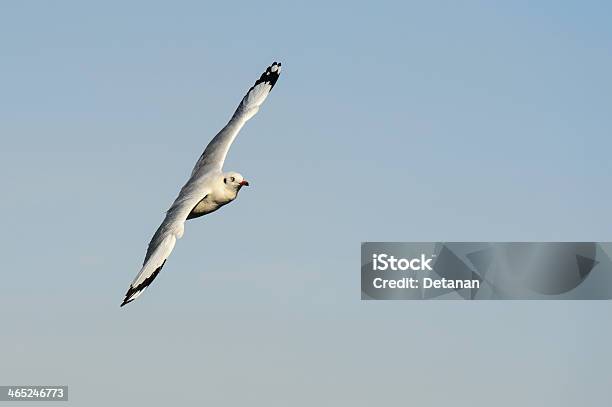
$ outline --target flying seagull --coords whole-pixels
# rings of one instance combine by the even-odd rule
[[[282,63],[273,62],[266,70],[245,95],[229,122],[210,142],[197,162],[188,180],[181,190],[149,244],[141,270],[131,284],[121,305],[123,306],[138,298],[151,283],[161,270],[179,238],[183,236],[185,221],[208,214],[233,201],[242,187],[250,185],[238,172],[223,172],[222,168],[229,148],[245,123],[256,114],[279,78]]]

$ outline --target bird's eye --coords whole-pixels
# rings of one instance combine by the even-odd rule
[[[235,177],[231,177],[230,180],[232,182],[236,181],[235,180]]]

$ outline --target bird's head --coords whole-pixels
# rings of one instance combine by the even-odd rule
[[[237,191],[244,186],[249,186],[249,182],[245,180],[243,176],[236,172],[230,172],[222,174],[222,180],[226,187],[227,188],[233,189]]]

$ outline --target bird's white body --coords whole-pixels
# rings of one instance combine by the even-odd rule
[[[204,198],[195,206],[191,212],[192,215],[191,218],[202,216],[212,212],[218,209],[222,206],[234,200],[237,196],[237,194],[222,193],[216,196],[211,194],[208,195]]]
[[[275,62],[266,70],[246,94],[236,111],[226,126],[213,138],[196,164],[189,179],[168,211],[164,220],[157,230],[149,244],[143,265],[127,292],[122,306],[138,298],[160,271],[177,242],[184,235],[184,224],[186,220],[202,216],[214,211],[236,199],[241,187],[248,184],[240,174],[234,172],[224,173],[222,168],[230,146],[245,123],[256,114],[278,79],[281,69],[281,64]]]

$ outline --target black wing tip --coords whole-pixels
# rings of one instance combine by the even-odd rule
[[[250,91],[256,86],[262,83],[269,83],[272,89],[276,83],[280,75],[281,71],[282,63],[274,61],[271,65],[267,67],[265,71],[255,83],[249,90]]]
[[[133,296],[148,287],[151,283],[156,277],[159,273],[165,264],[167,259],[165,259],[161,265],[147,278],[139,285],[135,287],[130,286],[127,292],[123,301],[120,306],[121,307],[135,300]]]
[[[122,307],[126,305],[127,304],[128,304],[133,301],[133,299],[129,299],[129,301],[127,297],[126,297],[120,305],[120,307]]]
[[[120,306],[121,307],[122,307],[131,302],[135,300],[135,298],[133,298],[133,295],[137,293],[139,291],[137,288],[133,287],[130,286],[130,287],[125,295],[125,297],[123,301]]]

